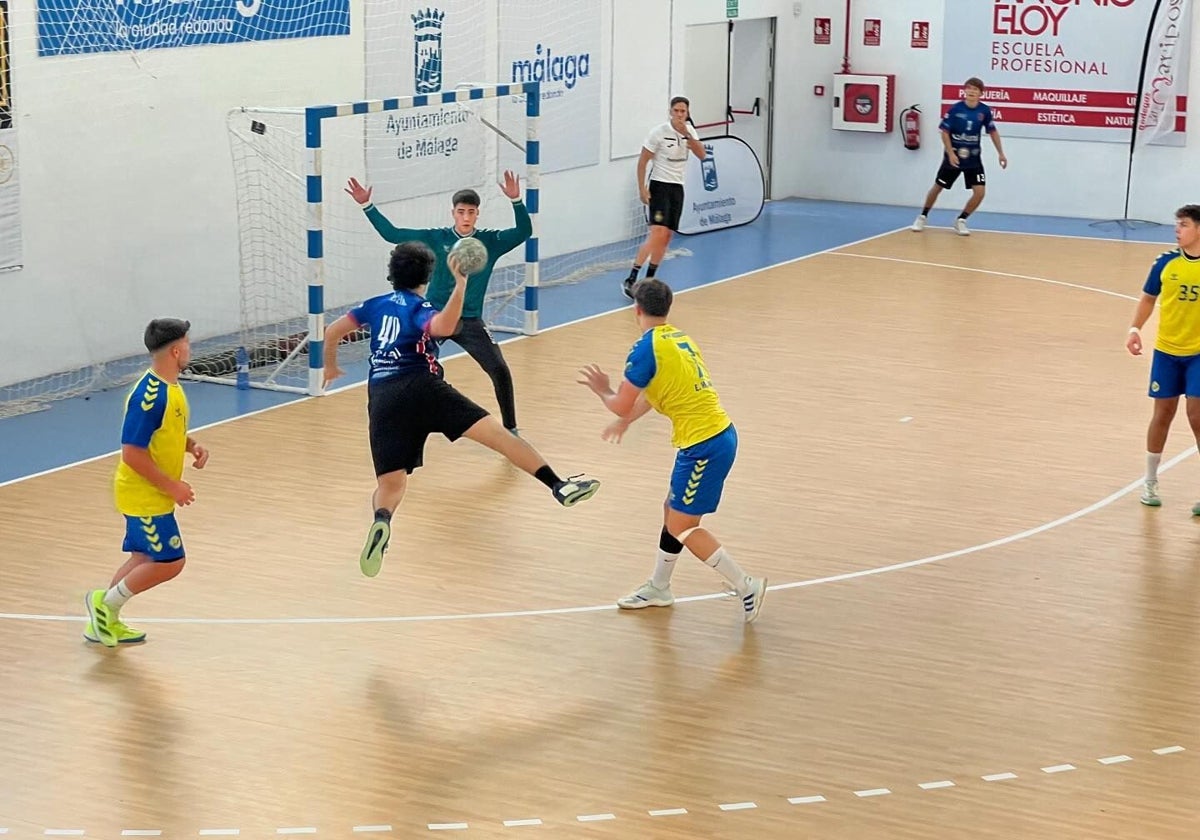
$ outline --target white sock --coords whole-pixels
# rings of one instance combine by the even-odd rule
[[[128,588],[123,580],[108,590],[104,597],[103,601],[106,605],[115,610],[120,610],[125,604],[134,594]]]
[[[746,581],[748,577],[745,573],[726,551],[722,546],[703,562],[713,568],[723,576],[736,590],[740,594],[744,594],[747,590]]]
[[[1158,468],[1162,457],[1161,453],[1152,453],[1148,452],[1146,455],[1146,481],[1156,481]]]
[[[655,568],[651,580],[652,584],[659,589],[663,589],[669,587],[672,574],[675,567],[675,562],[679,556],[678,554],[670,554],[660,548],[657,552]]]

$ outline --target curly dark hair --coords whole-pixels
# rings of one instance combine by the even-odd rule
[[[428,283],[435,263],[436,258],[432,250],[423,243],[414,241],[399,244],[392,250],[389,261],[388,279],[395,290],[404,289],[409,290],[418,288]]]

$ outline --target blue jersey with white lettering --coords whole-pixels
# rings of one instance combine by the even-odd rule
[[[439,348],[428,332],[430,322],[437,312],[429,301],[412,291],[400,290],[369,299],[347,313],[359,326],[371,328],[371,351],[369,359],[369,382],[377,382],[400,375],[421,371],[426,371],[440,378],[443,372],[438,359]]]
[[[950,135],[952,145],[959,160],[960,169],[982,169],[981,142],[983,132],[993,133],[996,129],[990,107],[980,101],[975,108],[969,107],[965,101],[959,101],[949,108],[939,127]]]

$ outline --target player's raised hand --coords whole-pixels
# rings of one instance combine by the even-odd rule
[[[1131,329],[1129,333],[1125,344],[1126,348],[1130,354],[1136,356],[1141,355],[1143,350],[1140,332]]]
[[[520,198],[520,188],[519,177],[511,170],[504,171],[504,179],[500,186],[503,194],[511,200],[516,200]]]
[[[465,285],[467,281],[467,275],[462,271],[457,254],[452,254],[447,259],[447,265],[453,276],[457,285]]]
[[[596,365],[592,364],[580,369],[579,373],[583,378],[576,382],[586,386],[601,398],[612,394],[609,376]]]
[[[371,187],[365,187],[353,177],[350,177],[345,192],[351,196],[357,203],[364,206],[370,203],[373,190]]]

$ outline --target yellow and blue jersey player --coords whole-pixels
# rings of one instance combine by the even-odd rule
[[[742,601],[745,622],[757,619],[766,591],[766,580],[746,574],[712,533],[701,526],[702,517],[717,510],[723,489],[736,457],[738,443],[737,430],[722,406],[697,341],[667,321],[674,297],[670,288],[658,278],[646,278],[633,285],[634,312],[643,334],[628,353],[623,381],[614,393],[608,375],[594,364],[582,369],[580,383],[589,387],[619,419],[605,429],[603,437],[618,443],[630,424],[653,409],[671,420],[677,454],[664,511],[664,521],[653,575],[641,587],[616,602],[624,610],[674,604],[670,581],[676,560],[684,547],[723,576]]]
[[[178,378],[190,361],[189,322],[177,319],[155,319],[146,328],[143,341],[153,360],[150,367],[128,394],[121,436],[121,458],[114,476],[114,500],[127,525],[122,549],[131,555],[112,578],[108,589],[95,589],[84,599],[90,620],[84,638],[108,647],[145,641],[145,633],[128,627],[120,619],[120,610],[131,597],[176,577],[183,569],[186,554],[175,515],[175,505],[189,505],[194,499],[194,491],[182,477],[186,454],[191,454],[195,468],[203,468],[208,461],[209,451],[188,436],[189,407]]]
[[[1126,347],[1132,355],[1141,355],[1143,348],[1141,331],[1158,302],[1160,307],[1159,322],[1151,365],[1149,394],[1153,402],[1153,412],[1147,433],[1146,471],[1141,502],[1154,508],[1162,504],[1158,491],[1158,469],[1170,427],[1177,410],[1180,396],[1186,397],[1186,413],[1193,434],[1200,444],[1200,204],[1182,206],[1176,213],[1175,233],[1178,247],[1162,254],[1155,261],[1144,284],[1126,340]],[[1192,507],[1192,514],[1200,516],[1199,502]]]

